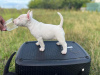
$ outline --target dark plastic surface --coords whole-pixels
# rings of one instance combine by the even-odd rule
[[[27,42],[22,45],[19,50],[16,56],[16,63],[23,65],[28,65],[26,66],[30,65],[28,66],[34,65],[32,66],[40,65],[38,66],[45,65],[61,65],[62,63],[64,64],[68,64],[66,65],[71,64],[85,63],[90,62],[90,58],[88,54],[86,53],[84,49],[80,47],[77,43],[71,41],[67,41],[68,47],[71,46],[74,48],[68,48],[68,51],[66,55],[63,55],[61,54],[62,46],[58,46],[56,45],[57,41],[47,41],[43,42],[45,43],[45,51],[43,52],[39,51],[40,46],[36,46],[36,41],[32,42]]]
[[[79,74],[84,75],[89,75],[90,63],[91,60],[90,57],[84,49],[76,43],[72,41],[66,41],[68,45],[68,47],[71,46],[74,48],[68,48],[68,51],[66,55],[63,55],[61,54],[62,46],[58,46],[56,45],[57,41],[47,41],[43,42],[45,43],[45,51],[43,52],[39,51],[40,46],[37,46],[35,45],[36,41],[32,41],[34,42],[27,42],[22,45],[18,51],[16,57],[15,63],[16,65],[15,70],[18,75],[81,75]],[[84,69],[84,72],[82,72],[82,69]]]
[[[24,66],[16,64],[16,73],[19,75],[89,75],[90,63],[83,63],[85,64],[81,64],[69,65],[64,65],[60,66],[62,65],[54,66]],[[83,73],[79,73],[82,72],[82,69],[84,69]]]

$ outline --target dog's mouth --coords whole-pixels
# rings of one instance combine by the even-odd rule
[[[25,25],[20,25],[23,26]]]
[[[16,26],[20,26],[18,24],[14,23]]]
[[[18,26],[18,25],[14,23],[14,25]]]
[[[17,24],[15,24],[17,23],[13,21],[13,24],[17,26],[19,25]]]
[[[25,26],[23,25],[18,25],[14,24],[17,26]]]

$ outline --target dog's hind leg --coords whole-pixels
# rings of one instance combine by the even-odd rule
[[[64,49],[60,52],[63,54],[66,54],[67,52],[67,43],[65,42],[65,38],[62,36],[63,37],[59,36],[61,37],[57,37],[57,39],[59,42],[59,44],[61,44],[63,48]]]
[[[45,47],[42,37],[40,37],[37,39],[40,45],[40,49],[38,50],[43,51],[44,51]]]

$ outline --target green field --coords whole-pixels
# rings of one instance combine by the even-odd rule
[[[100,13],[98,12],[88,12],[74,11],[56,10],[51,10],[37,9],[33,9],[33,18],[39,21],[46,23],[54,24],[56,25],[60,23],[60,18],[57,13],[58,11],[61,12],[64,18],[64,23],[63,27],[65,32],[65,36],[67,41],[74,41],[78,43],[88,52],[91,57],[91,64],[90,75],[100,75]],[[9,57],[14,51],[18,51],[19,47],[25,42],[28,41],[32,41],[36,40],[30,33],[28,29],[23,27],[20,27],[12,31],[8,32],[0,32],[0,75],[4,74],[3,73],[4,66],[6,63]],[[27,13],[28,10],[22,9],[24,10],[7,9],[0,9],[0,15],[3,16],[4,19],[7,20],[11,18],[17,18],[20,14]],[[14,57],[9,69],[10,71],[14,71],[15,69],[15,57]]]

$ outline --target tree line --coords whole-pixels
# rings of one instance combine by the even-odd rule
[[[29,8],[38,8],[51,9],[63,9],[61,8],[68,9],[78,9],[87,3],[91,1],[89,0],[31,0],[28,5]]]

